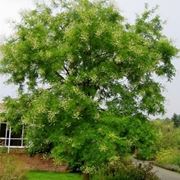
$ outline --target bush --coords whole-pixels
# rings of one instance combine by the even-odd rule
[[[0,155],[6,153],[7,152],[7,148],[5,147],[0,147]]]
[[[26,179],[25,174],[26,173],[24,167],[23,169],[23,165],[19,163],[18,162],[17,160],[13,158],[6,155],[0,155],[0,179],[3,180],[24,180]]]
[[[161,120],[158,120],[153,122],[154,127],[159,133],[158,132],[158,137],[159,141],[157,145],[160,150],[163,149],[168,149],[173,147],[176,148],[180,149],[180,128],[174,128],[174,125],[172,121],[164,120],[165,121]]]
[[[96,173],[92,176],[92,180],[156,180],[160,179],[150,170],[152,170],[152,166],[150,165],[151,164],[142,166],[143,165],[136,166],[134,165],[130,162],[123,162],[118,160],[110,163],[106,166],[104,166],[98,169]]]
[[[158,150],[157,143],[159,142],[158,138],[158,131],[154,127],[151,122],[138,119],[134,119],[133,121],[129,121],[127,127],[126,127],[128,130],[128,138],[131,139],[132,145],[133,148],[134,146],[136,156],[138,159],[145,160],[150,160],[154,159]]]
[[[157,152],[157,148],[155,146],[149,147],[146,145],[143,146],[143,145],[137,150],[136,157],[137,159],[144,160],[154,160]]]
[[[171,169],[178,170],[180,166],[180,128],[175,128],[173,122],[168,120],[163,120],[165,121],[159,120],[158,120],[153,122],[154,127],[159,131],[159,136],[158,134],[159,139],[159,143],[157,144],[158,152],[156,156],[156,162],[157,164],[166,168]]]
[[[157,160],[156,160],[158,164],[163,165],[175,165],[180,167],[180,150],[176,149],[172,149],[172,148],[170,149],[165,149],[160,151],[157,156]]]

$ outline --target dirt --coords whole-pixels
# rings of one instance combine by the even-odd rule
[[[12,164],[13,162],[15,167],[17,165],[15,164],[20,164],[24,169],[29,170],[49,171],[62,172],[66,172],[68,169],[66,165],[56,165],[53,161],[53,160],[42,155],[36,155],[32,157],[25,153],[11,153],[9,154],[2,154],[0,155],[5,157],[3,158],[11,158],[13,159]],[[0,163],[2,163],[1,161]]]

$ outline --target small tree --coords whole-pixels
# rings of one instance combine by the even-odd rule
[[[172,120],[174,123],[175,128],[176,127],[180,127],[180,115],[174,114],[173,115]]]
[[[9,81],[19,86],[19,95],[17,99],[6,98],[5,102],[6,112],[4,117],[14,125],[22,122],[27,125],[27,136],[29,140],[29,149],[32,153],[43,152],[51,152],[55,159],[68,162],[71,167],[80,169],[87,173],[93,172],[97,166],[110,161],[131,151],[134,146],[142,147],[143,143],[147,147],[153,143],[149,138],[143,138],[150,132],[147,120],[147,115],[154,115],[164,112],[164,98],[161,92],[162,88],[161,84],[155,81],[154,76],[166,76],[170,81],[176,72],[170,60],[177,54],[177,50],[162,32],[162,23],[159,16],[154,15],[154,10],[146,10],[142,15],[138,16],[134,24],[127,23],[117,9],[108,1],[74,0],[76,1],[54,1],[53,6],[47,5],[40,5],[34,10],[28,12],[23,15],[21,23],[16,25],[16,33],[2,45],[1,50],[3,57],[0,65],[2,74],[9,74]]]

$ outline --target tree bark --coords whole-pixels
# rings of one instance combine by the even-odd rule
[[[90,180],[90,178],[89,174],[83,174],[83,180]]]

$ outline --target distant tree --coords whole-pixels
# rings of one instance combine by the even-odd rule
[[[174,121],[174,126],[176,127],[180,127],[180,115],[178,115],[174,113],[172,119],[173,123]]]
[[[54,5],[40,5],[34,10],[23,14],[21,23],[16,25],[16,33],[2,45],[1,50],[3,57],[0,64],[0,72],[9,76],[9,82],[19,85],[19,94],[17,99],[6,98],[4,103],[6,108],[5,119],[16,125],[23,122],[27,127],[27,137],[29,141],[29,150],[33,153],[50,151],[55,159],[68,162],[71,167],[80,169],[87,173],[93,172],[96,167],[128,153],[132,147],[151,147],[154,134],[150,129],[147,115],[155,115],[164,112],[164,98],[161,92],[162,88],[161,84],[155,80],[155,76],[165,76],[170,81],[176,72],[171,60],[177,53],[177,49],[162,32],[162,23],[159,16],[154,15],[154,10],[145,10],[143,14],[139,15],[134,24],[128,24],[118,10],[108,1],[73,0],[75,1],[54,1]]]

